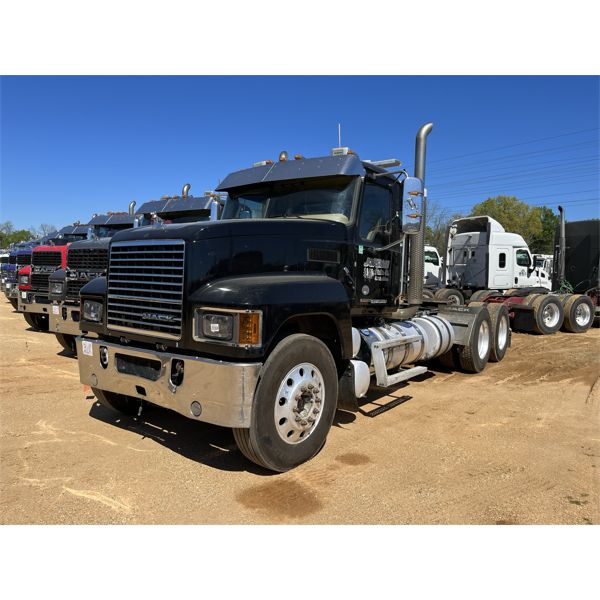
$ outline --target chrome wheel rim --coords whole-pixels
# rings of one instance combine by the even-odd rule
[[[590,309],[588,305],[582,302],[577,307],[575,311],[575,320],[578,326],[586,326],[589,322],[591,318],[591,313]]]
[[[506,346],[508,338],[508,332],[509,328],[508,323],[508,318],[504,315],[500,320],[498,326],[498,331],[497,338],[498,346],[499,350],[503,350]]]
[[[549,302],[543,310],[542,318],[544,322],[547,327],[552,328],[557,326],[559,321],[560,315],[558,306],[552,302]]]
[[[480,324],[477,345],[477,350],[479,358],[483,360],[486,356],[489,350],[490,344],[490,329],[487,321],[484,321]]]
[[[322,415],[322,407],[325,400],[325,388],[322,374],[316,366],[310,363],[301,363],[292,368],[283,379],[278,389],[275,401],[274,413],[275,425],[279,437],[285,442],[292,445],[300,443],[307,439],[315,429]]]

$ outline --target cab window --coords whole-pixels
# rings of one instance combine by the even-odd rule
[[[529,267],[531,263],[529,253],[525,250],[520,249],[516,251],[516,265],[523,267]]]
[[[439,266],[439,258],[437,254],[433,251],[429,250],[425,250],[424,255],[424,262],[432,264],[436,266]]]
[[[359,224],[359,235],[361,240],[367,242],[379,245],[384,245],[388,243],[390,227],[392,202],[392,193],[390,189],[371,183],[366,183],[364,187]]]
[[[506,266],[506,255],[503,251],[502,253],[499,253],[499,259],[498,264],[499,268],[504,269]]]

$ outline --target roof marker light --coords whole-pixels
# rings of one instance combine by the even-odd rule
[[[253,167],[257,167],[269,165],[274,163],[273,162],[272,160],[263,160],[265,161],[260,161],[253,164]]]
[[[288,152],[285,150],[284,150],[280,152],[279,157],[279,161],[286,161],[288,158]]]

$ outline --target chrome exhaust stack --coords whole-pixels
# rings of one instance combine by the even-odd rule
[[[410,237],[409,250],[410,254],[409,277],[407,300],[409,305],[422,304],[423,298],[424,258],[424,237],[426,222],[426,203],[425,192],[423,191],[422,212],[420,226],[418,232]],[[430,122],[423,125],[417,133],[415,148],[415,159],[414,176],[420,179],[423,184],[423,190],[425,189],[426,142],[427,137],[433,128],[433,123]]]
[[[185,183],[182,189],[182,198],[187,198],[188,196],[189,189],[191,188],[191,184],[189,183]]]
[[[128,213],[130,216],[134,216],[135,212],[136,201],[134,200],[130,202],[128,206]]]

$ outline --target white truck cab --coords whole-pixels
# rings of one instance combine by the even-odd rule
[[[430,287],[438,287],[441,283],[442,259],[437,249],[433,246],[424,246],[424,285]]]
[[[523,237],[517,234],[506,232],[499,222],[488,216],[479,216],[454,220],[449,227],[446,263],[446,285],[462,289],[471,290],[488,289],[501,290],[524,287],[542,287],[551,290],[551,275],[544,267],[538,256],[532,255]]]

